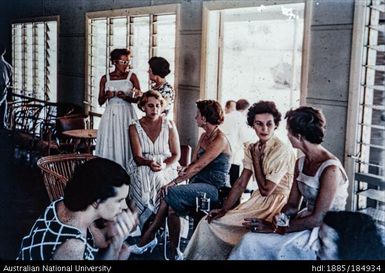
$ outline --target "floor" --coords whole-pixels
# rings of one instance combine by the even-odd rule
[[[2,199],[0,203],[0,260],[13,260],[17,257],[22,237],[26,235],[32,226],[34,222],[44,210],[49,203],[49,199],[45,189],[40,171],[36,165],[37,158],[28,158],[22,153],[14,150],[9,132],[0,129],[0,192]],[[152,253],[148,251],[141,255],[132,254],[129,260],[164,260],[163,240],[162,233],[158,233],[158,240],[159,242]],[[130,245],[138,242],[139,237],[132,237],[127,240]],[[188,241],[186,238],[181,240],[180,249],[183,251]],[[192,230],[189,230],[187,238],[191,236]]]

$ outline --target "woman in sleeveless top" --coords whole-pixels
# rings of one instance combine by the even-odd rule
[[[136,103],[140,94],[140,86],[137,76],[131,71],[126,71],[129,64],[130,51],[126,49],[115,49],[110,53],[111,60],[115,66],[115,70],[103,76],[100,81],[100,88],[98,101],[101,106],[107,101],[107,105],[100,122],[97,135],[95,155],[112,160],[118,163],[128,171],[129,162],[132,157],[128,129],[131,121],[138,118],[132,103]]]
[[[194,151],[192,163],[180,172],[176,178],[161,188],[161,195],[162,199],[158,211],[153,222],[143,235],[138,245],[131,246],[131,251],[137,254],[141,254],[149,248],[153,248],[157,244],[157,240],[155,236],[156,232],[163,224],[166,216],[168,225],[170,238],[170,257],[178,259],[182,256],[178,248],[179,244],[180,222],[179,216],[187,215],[190,211],[195,210],[196,204],[196,198],[199,192],[205,192],[207,196],[213,202],[218,202],[218,189],[226,184],[229,177],[231,150],[228,141],[223,133],[218,127],[223,121],[223,111],[220,104],[216,101],[210,100],[197,101],[197,113],[195,118],[198,126],[205,131],[201,136],[197,146]],[[190,180],[188,184],[183,183],[187,180]]]
[[[227,258],[231,250],[248,230],[242,224],[245,218],[260,218],[270,221],[282,208],[286,203],[292,184],[294,167],[296,158],[293,150],[290,145],[283,142],[273,134],[281,119],[281,114],[277,109],[274,102],[260,101],[249,108],[247,118],[248,125],[254,129],[260,141],[250,145],[245,151],[244,167],[240,177],[235,182],[222,208],[211,210],[207,217],[201,220],[189,242],[184,253],[186,259],[197,260],[223,260]],[[241,196],[253,174],[258,185],[258,190],[254,191],[249,200],[232,209]]]
[[[92,260],[96,259],[121,260],[127,260],[130,254],[128,245],[124,242],[130,232],[138,224],[137,215],[128,208],[125,200],[128,193],[130,180],[126,171],[118,164],[110,160],[102,158],[95,158],[77,166],[72,177],[65,186],[63,198],[53,201],[46,209],[42,216],[35,222],[28,235],[23,238],[17,260]],[[103,222],[103,226],[95,224],[100,220]]]
[[[161,114],[164,106],[165,102],[160,93],[156,91],[146,91],[138,102],[138,106],[146,115],[140,119],[135,121],[130,125],[129,132],[133,155],[133,159],[130,162],[129,170],[131,174],[132,187],[129,196],[135,203],[140,215],[140,223],[141,227],[153,213],[156,213],[160,202],[158,193],[161,187],[178,176],[177,172],[178,162],[180,155],[180,148],[178,132],[174,123]]]
[[[301,150],[305,155],[297,160],[294,173],[294,180],[287,204],[283,208],[280,214],[275,216],[272,223],[259,219],[254,219],[244,222],[245,227],[251,228],[252,232],[247,233],[231,253],[229,259],[263,259],[269,260],[284,259],[301,260],[305,259],[310,260],[316,259],[315,250],[311,247],[318,239],[318,231],[325,215],[330,210],[344,210],[346,205],[348,180],[343,167],[338,159],[321,145],[323,141],[326,121],[323,114],[315,108],[303,106],[287,112],[286,116],[287,120],[288,137],[293,147]],[[298,212],[302,196],[307,206]]]

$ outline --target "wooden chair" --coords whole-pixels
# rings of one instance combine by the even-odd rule
[[[74,140],[62,134],[63,131],[78,129],[86,129],[87,125],[87,121],[88,117],[84,115],[67,115],[69,116],[58,117],[56,123],[56,137],[59,144],[59,148],[62,153],[74,153],[77,147],[79,149],[80,140],[76,140],[74,143]]]
[[[75,167],[87,161],[96,157],[90,154],[61,154],[57,155],[46,156],[41,158],[36,162],[38,166],[41,170],[43,175],[43,179],[49,198],[51,202],[63,196],[65,186],[68,180],[72,177]]]

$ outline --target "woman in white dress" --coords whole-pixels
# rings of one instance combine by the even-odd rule
[[[303,106],[296,109],[288,111],[286,115],[288,136],[293,147],[301,150],[305,155],[297,160],[294,173],[294,180],[287,204],[282,208],[281,213],[275,216],[272,223],[262,219],[249,218],[242,224],[253,231],[244,235],[238,245],[234,248],[229,257],[230,260],[288,260],[312,260],[316,259],[315,250],[311,247],[318,239],[318,231],[325,215],[330,210],[344,210],[346,205],[348,180],[342,164],[335,156],[321,145],[324,135],[326,122],[323,114],[317,109]],[[298,211],[302,196],[306,202],[306,206],[303,210]]]
[[[106,158],[115,161],[128,171],[128,165],[132,155],[129,137],[128,128],[132,120],[138,119],[133,104],[137,102],[138,98],[141,94],[139,81],[135,73],[127,69],[129,64],[130,51],[126,49],[114,49],[110,54],[111,61],[115,66],[115,70],[103,76],[100,81],[100,88],[98,101],[101,106],[107,101],[107,105],[100,122],[97,135],[95,154],[100,157]]]
[[[129,132],[132,150],[133,154],[133,158],[130,162],[129,170],[131,174],[132,181],[132,185],[129,196],[134,201],[139,212],[139,217],[141,228],[151,215],[156,213],[160,202],[158,192],[160,188],[178,176],[177,167],[179,166],[178,161],[180,157],[180,149],[179,136],[174,122],[161,115],[166,102],[159,92],[150,90],[144,93],[137,106],[146,114],[142,118],[133,122],[129,128]]]

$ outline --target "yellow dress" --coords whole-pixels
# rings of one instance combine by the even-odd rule
[[[265,178],[277,184],[275,191],[268,196],[262,196],[258,190],[254,191],[250,199],[229,211],[222,217],[213,221],[209,225],[205,217],[201,220],[188,244],[184,254],[187,260],[222,260],[226,259],[232,249],[249,230],[241,225],[245,218],[253,217],[266,219],[268,221],[272,221],[273,216],[279,212],[286,203],[292,183],[296,159],[294,151],[289,144],[286,144],[274,136],[266,143],[265,154],[262,160],[262,166]],[[254,172],[250,148],[245,149],[244,168]]]

